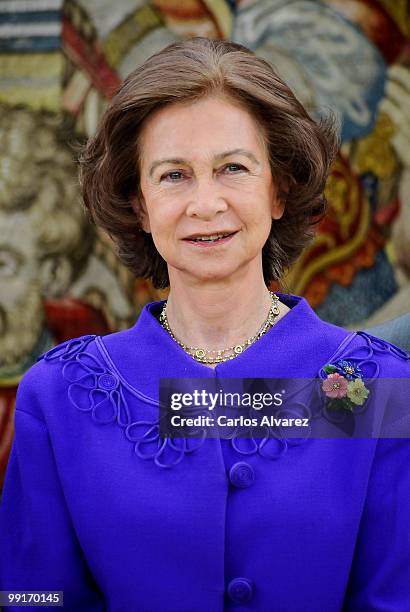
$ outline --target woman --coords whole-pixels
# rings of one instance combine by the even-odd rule
[[[410,610],[410,496],[409,445],[407,440],[310,439],[302,443],[287,438],[230,439],[160,439],[158,431],[158,384],[160,378],[316,378],[329,368],[338,381],[374,374],[408,378],[408,354],[363,332],[352,333],[321,321],[302,297],[269,292],[270,281],[280,279],[311,237],[312,227],[324,213],[323,187],[336,147],[331,122],[316,123],[267,63],[236,43],[196,38],[168,46],[130,74],[109,106],[82,159],[81,180],[86,205],[92,217],[116,242],[121,259],[139,276],[151,277],[157,288],[170,286],[169,299],[146,304],[133,328],[103,337],[83,336],[55,347],[27,372],[18,390],[15,437],[1,508],[1,589],[64,591],[65,609],[153,612],[215,612],[228,609],[269,611]]]

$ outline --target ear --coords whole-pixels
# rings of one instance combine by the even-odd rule
[[[271,214],[273,220],[279,220],[282,216],[284,212],[285,208],[285,196],[282,190],[282,195],[280,195],[280,191],[277,187],[273,189],[272,199]]]
[[[283,201],[278,198],[275,198],[272,207],[272,219],[277,220],[279,220],[283,215],[285,209],[285,205]]]
[[[131,195],[131,205],[134,211],[140,222],[142,229],[147,233],[151,233],[149,217],[145,201],[141,191],[136,194]]]

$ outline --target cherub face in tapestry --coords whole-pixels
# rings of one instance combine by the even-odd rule
[[[33,113],[21,108],[11,108],[3,106],[0,113],[0,353],[0,371],[18,365],[30,354],[47,330],[44,303],[44,299],[62,297],[82,269],[92,241],[90,225],[82,213],[78,200],[77,177],[72,155],[61,140],[56,117]]]

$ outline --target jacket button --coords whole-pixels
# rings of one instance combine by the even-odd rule
[[[229,478],[231,483],[236,487],[242,488],[246,488],[253,484],[255,478],[254,471],[251,465],[245,462],[237,462],[230,468],[229,473]]]
[[[112,390],[116,388],[118,386],[119,382],[117,378],[113,375],[109,373],[105,373],[105,374],[100,375],[98,381],[100,388],[107,390]]]
[[[228,595],[231,600],[236,603],[244,603],[249,602],[252,597],[253,593],[253,586],[251,581],[246,578],[239,577],[241,578],[236,578],[230,581],[227,588]]]

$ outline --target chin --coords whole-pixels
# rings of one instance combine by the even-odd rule
[[[227,280],[234,276],[239,274],[243,275],[246,270],[247,266],[252,265],[253,259],[248,256],[243,259],[238,253],[236,257],[232,256],[216,257],[212,260],[198,262],[198,258],[192,257],[187,260],[186,256],[176,260],[172,264],[168,259],[168,266],[172,268],[175,274],[193,278],[200,282],[220,281]]]
[[[196,278],[199,282],[220,281],[227,280],[233,276],[238,270],[238,265],[233,266],[223,265],[216,263],[216,264],[207,268],[198,269],[198,267],[186,270],[191,276]]]

